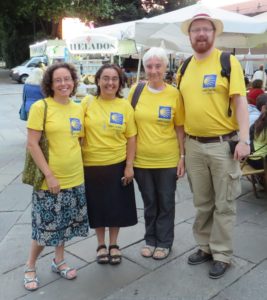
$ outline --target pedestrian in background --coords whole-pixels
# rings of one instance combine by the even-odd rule
[[[32,104],[38,100],[44,98],[41,88],[41,83],[43,76],[43,70],[37,67],[32,72],[26,80],[23,89],[22,102],[22,106],[20,110],[20,115],[22,120],[27,120],[28,118],[29,112]],[[22,116],[22,113],[25,114],[25,117]]]
[[[250,151],[248,110],[243,72],[239,62],[234,56],[230,56],[231,71],[230,80],[222,76],[220,58],[222,52],[214,47],[216,37],[223,32],[223,24],[221,20],[213,18],[205,11],[201,11],[196,15],[181,24],[181,31],[189,37],[194,53],[180,82],[180,90],[181,101],[184,105],[185,116],[184,125],[186,136],[185,148],[186,152],[186,165],[189,181],[192,188],[194,203],[197,211],[193,229],[194,236],[200,248],[188,258],[188,263],[195,266],[208,260],[213,260],[209,273],[209,277],[214,279],[222,277],[229,265],[233,251],[232,238],[236,212],[235,199],[241,192],[240,180],[241,174],[239,161],[248,155]],[[229,139],[239,139],[233,155],[230,152]],[[181,76],[179,68],[177,78]],[[229,108],[229,96],[231,99]],[[236,135],[239,129],[239,136]]]
[[[120,227],[134,226],[137,222],[137,216],[134,191],[133,180],[134,173],[133,168],[133,162],[135,154],[136,142],[136,126],[134,120],[134,113],[132,107],[126,100],[122,98],[120,93],[123,85],[123,79],[121,70],[118,66],[111,64],[104,64],[97,72],[95,76],[95,83],[97,87],[97,92],[95,97],[89,96],[82,100],[82,106],[84,111],[85,136],[82,147],[85,177],[86,194],[90,227],[95,229],[98,243],[97,250],[97,261],[100,265],[109,263],[113,265],[121,263],[121,252],[118,245],[118,238]],[[108,227],[109,241],[109,246],[107,250],[105,237],[106,229]]]
[[[45,176],[41,189],[33,192],[32,197],[32,240],[29,257],[26,265],[24,281],[24,287],[31,291],[38,289],[39,285],[39,280],[36,273],[36,261],[45,246],[55,246],[55,256],[52,261],[51,270],[66,279],[74,279],[77,275],[76,269],[68,267],[64,259],[64,246],[65,242],[76,236],[87,236],[88,230],[88,219],[85,199],[83,165],[79,139],[83,134],[83,117],[82,108],[73,102],[70,98],[75,92],[77,85],[77,76],[75,68],[71,65],[66,63],[59,63],[49,67],[45,73],[42,83],[42,89],[46,98],[33,104],[30,113],[27,125],[28,131],[27,146],[36,164]],[[47,105],[45,131],[49,144],[49,161],[46,161],[39,145],[39,141],[43,130],[45,101]]]
[[[184,163],[183,128],[179,113],[179,101],[177,89],[164,82],[165,75],[168,63],[168,58],[165,50],[161,48],[153,47],[144,54],[143,61],[144,68],[148,80],[138,100],[135,110],[135,118],[138,132],[137,139],[137,149],[134,163],[135,177],[144,202],[145,234],[145,245],[141,250],[141,255],[145,257],[152,257],[159,260],[167,258],[173,245],[174,235],[175,199],[176,182],[177,178],[184,175],[185,168]],[[131,89],[128,99],[131,103],[136,86]]]

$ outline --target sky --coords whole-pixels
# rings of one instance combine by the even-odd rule
[[[207,6],[210,7],[219,7],[233,4],[243,2],[250,1],[248,0],[202,0],[201,2]]]

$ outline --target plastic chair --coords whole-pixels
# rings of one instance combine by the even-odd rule
[[[256,183],[260,183],[264,188],[266,194],[267,192],[267,156],[254,155],[250,155],[243,161],[240,164],[242,175],[243,176],[247,177],[248,179],[252,184],[254,193],[257,199],[258,198],[259,198],[257,191]],[[263,164],[264,168],[262,169],[256,169],[247,163],[248,158],[253,158],[251,157],[263,160]]]

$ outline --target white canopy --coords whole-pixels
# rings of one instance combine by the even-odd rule
[[[148,46],[159,46],[163,40],[167,48],[176,51],[183,51],[187,52],[191,48],[188,37],[183,34],[180,29],[180,25],[184,20],[188,19],[201,12],[207,13],[213,17],[222,20],[224,27],[224,32],[216,40],[216,46],[222,48],[251,48],[263,43],[267,43],[267,36],[266,32],[267,28],[267,21],[258,20],[254,18],[231,12],[218,8],[208,8],[199,3],[164,14],[151,18],[135,22],[135,38],[136,42]]]

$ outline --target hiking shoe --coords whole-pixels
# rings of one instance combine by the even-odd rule
[[[210,269],[209,273],[209,277],[213,279],[217,279],[223,276],[225,272],[229,266],[229,264],[224,262],[218,261],[214,261],[211,268]]]
[[[198,251],[192,254],[188,257],[188,264],[195,265],[197,265],[203,263],[207,261],[212,260],[212,255],[203,251],[200,248]]]

